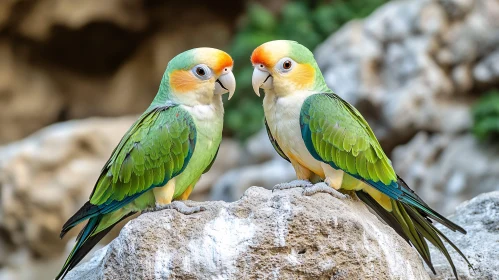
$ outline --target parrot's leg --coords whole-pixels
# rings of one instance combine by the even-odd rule
[[[341,170],[337,170],[333,168],[329,165],[324,163],[321,163],[321,168],[322,166],[325,175],[325,179],[324,181],[330,186],[336,190],[339,190],[342,186],[344,172]]]
[[[167,182],[168,183],[162,187],[153,188],[152,190],[154,195],[155,201],[155,206],[150,208],[144,209],[141,213],[146,213],[150,212],[159,211],[163,209],[163,207],[171,203],[173,196],[175,188],[175,178],[174,178]]]
[[[272,190],[272,191],[279,190],[283,190],[292,188],[303,187],[303,188],[307,187],[312,186],[312,183],[310,181],[306,180],[293,180],[293,181],[285,183],[281,183],[274,186]]]
[[[194,185],[195,184],[193,184],[189,186],[179,197],[175,198],[175,200],[187,200],[193,189]]]
[[[311,171],[304,167],[292,158],[291,157],[291,162],[297,176],[298,180],[294,180],[290,182],[285,183],[281,183],[274,186],[273,191],[276,190],[283,190],[287,189],[300,187],[305,188],[311,186],[312,186],[312,184],[309,180],[313,173]]]
[[[155,197],[156,205],[156,207],[164,205],[170,204],[173,198],[173,196],[175,188],[175,178],[174,178],[170,180],[169,180],[167,184],[162,187],[153,188],[153,192]]]
[[[325,182],[321,182],[316,184],[309,187],[304,188],[302,194],[306,196],[310,196],[312,195],[320,192],[329,194],[336,198],[341,199],[347,199],[350,197],[347,195],[343,194],[340,192],[331,187],[326,183]]]
[[[192,214],[206,210],[206,208],[202,206],[188,206],[184,203],[180,201],[173,201],[173,202],[167,205],[163,206],[161,206],[162,210],[165,209],[173,209],[185,215],[189,215]]]

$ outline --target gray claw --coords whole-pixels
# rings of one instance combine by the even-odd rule
[[[290,182],[284,183],[276,184],[272,190],[272,191],[279,190],[283,190],[300,187],[305,188],[312,186],[311,182],[307,180],[295,180]]]
[[[310,196],[312,195],[320,192],[329,194],[336,198],[341,199],[347,199],[350,197],[349,196],[338,191],[323,182],[310,186],[305,188],[304,189],[302,193],[302,194],[306,196]]]

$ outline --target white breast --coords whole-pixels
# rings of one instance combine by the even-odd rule
[[[313,171],[322,173],[322,168],[319,161],[315,160],[308,151],[302,138],[299,120],[300,120],[300,113],[303,102],[311,93],[305,92],[302,94],[298,93],[288,96],[276,98],[271,94],[265,96],[264,103],[264,108],[266,119],[272,134],[285,154],[290,158],[298,158],[301,164]]]
[[[218,101],[211,104],[205,105],[186,106],[182,105],[184,109],[190,113],[193,118],[196,125],[198,136],[205,137],[211,141],[219,139],[221,135],[223,127],[223,117],[224,111],[222,102],[217,100]]]

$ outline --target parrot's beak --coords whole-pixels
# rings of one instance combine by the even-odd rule
[[[229,96],[228,99],[230,100],[232,97],[235,91],[236,87],[236,81],[234,76],[231,70],[229,69],[227,70],[223,70],[227,73],[222,74],[216,81],[215,86],[215,94],[223,94],[229,92]]]
[[[267,89],[272,89],[273,79],[270,73],[264,70],[260,70],[259,67],[255,66],[252,78],[252,84],[254,91],[258,97],[260,94],[259,90],[260,88]]]

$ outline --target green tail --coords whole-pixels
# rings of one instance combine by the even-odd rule
[[[442,240],[443,239],[461,255],[471,268],[473,267],[463,253],[440,231],[434,226],[426,213],[412,206],[404,204],[398,201],[391,199],[392,207],[392,213],[386,210],[369,195],[362,191],[356,191],[357,196],[365,203],[371,207],[378,215],[402,237],[415,248],[433,273],[436,274],[435,270],[431,261],[431,257],[427,240],[442,252],[451,266],[455,277],[458,279],[455,266]],[[449,227],[447,221],[444,225],[455,231],[455,229]]]
[[[105,223],[110,220],[105,218],[113,214],[99,215],[95,217],[90,218],[87,223],[85,227],[81,230],[76,240],[76,244],[67,259],[58,275],[56,276],[55,280],[63,279],[69,271],[73,269],[87,254],[114,226],[120,222],[124,219],[134,214],[136,212],[131,212],[122,217],[115,222],[108,226],[103,229],[101,228],[104,226],[101,222]],[[63,235],[68,231],[66,230],[60,235]]]

